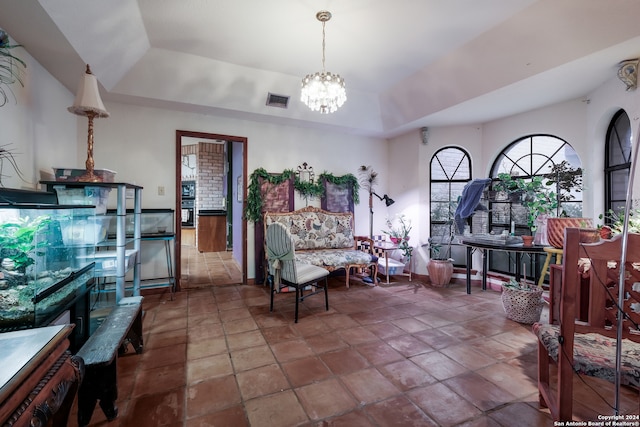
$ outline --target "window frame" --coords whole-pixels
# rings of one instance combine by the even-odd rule
[[[570,143],[558,136],[547,134],[529,134],[516,139],[503,148],[496,157],[490,168],[490,177],[494,183],[498,181],[498,174],[505,171],[501,167],[505,158],[514,163],[509,173],[512,173],[515,166],[522,173],[519,177],[529,179],[535,176],[543,176],[547,174],[547,164],[555,165],[561,160],[567,160],[565,155],[557,157],[565,147],[569,147],[579,162],[578,166],[572,163],[573,167],[582,167],[582,162],[577,153]],[[510,233],[513,227],[515,235],[530,234],[530,230],[526,220],[526,211],[519,203],[508,200],[501,201],[489,200],[489,206],[490,212],[488,233],[500,234],[505,230]],[[514,275],[516,269],[514,263],[515,253],[490,251],[489,262],[489,270]],[[536,138],[552,138],[560,144],[551,152],[547,153],[536,151]],[[580,216],[582,211],[582,196],[580,191],[580,197],[558,205],[556,216],[560,213],[563,206],[579,205]],[[512,151],[517,152],[516,145],[525,143],[529,145],[528,154],[521,150],[519,159],[515,159],[508,155]],[[534,256],[529,256],[529,265],[526,272],[534,272],[534,268],[540,268],[540,263],[535,263]],[[539,166],[534,165],[534,159],[540,157],[547,159],[539,162]],[[528,159],[528,166],[517,164],[523,159]],[[500,222],[496,222],[495,218],[499,217],[498,212],[502,212],[500,216],[505,218]]]
[[[622,185],[618,189],[616,185],[617,181],[612,178],[614,174],[626,170],[626,183],[630,176],[632,149],[633,145],[630,118],[624,109],[619,109],[613,116],[607,130],[605,138],[604,173],[604,212],[609,212],[609,210],[616,210],[617,207],[625,205],[627,185]],[[625,124],[626,121],[625,131],[629,135],[628,146],[628,156],[623,163],[612,164],[610,145],[613,141],[613,136],[615,136],[618,147],[621,147],[622,133],[619,125]],[[605,215],[604,220],[604,224],[611,225],[611,218]],[[617,193],[624,194],[624,198],[618,198],[614,199],[613,195]],[[621,157],[624,157],[624,149],[621,148]]]
[[[453,188],[453,184],[465,184],[471,181],[473,176],[471,157],[469,153],[463,148],[456,146],[446,146],[437,150],[432,156],[429,163],[430,212],[430,237],[437,239],[444,233],[451,236],[455,226],[453,221],[455,212],[455,208],[462,191],[458,192]],[[442,158],[437,156],[449,150],[455,150],[460,152],[461,156],[453,172],[449,173],[442,162]],[[466,265],[466,253],[463,249],[452,244],[451,251],[451,258],[454,258],[454,266],[462,266]],[[447,184],[448,201],[433,200],[434,188],[434,184]],[[447,204],[448,215],[446,220],[440,220],[434,219],[434,205]],[[434,178],[434,171],[435,161],[439,166],[440,170],[444,173],[445,178]],[[463,165],[466,165],[467,175],[463,177],[457,176],[460,171],[464,170]],[[450,229],[442,231],[442,227],[446,227],[448,225]],[[431,252],[429,256],[434,256]]]

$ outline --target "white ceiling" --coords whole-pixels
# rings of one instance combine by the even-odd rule
[[[479,123],[586,95],[617,72],[617,63],[625,59],[640,57],[640,1],[634,0],[262,0],[0,0],[0,25],[44,67],[73,93],[87,62],[102,85],[104,100],[317,128],[333,128],[357,134],[390,137],[424,126]],[[329,10],[334,16],[326,25],[326,70],[345,77],[348,101],[336,112],[327,116],[311,111],[299,101],[301,77],[321,70],[322,25],[314,16],[320,10]],[[265,106],[268,92],[291,97],[287,109]]]

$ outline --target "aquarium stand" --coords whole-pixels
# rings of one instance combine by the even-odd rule
[[[135,253],[133,280],[134,284],[133,289],[134,296],[140,295],[140,242],[141,232],[140,223],[142,187],[134,184],[119,182],[76,182],[54,181],[40,181],[41,184],[45,185],[48,191],[56,191],[59,197],[66,191],[91,188],[94,192],[89,194],[107,194],[110,189],[116,188],[116,222],[117,226],[116,237],[116,263],[114,272],[116,281],[115,294],[116,303],[125,297],[125,276],[127,272],[127,250],[133,249]],[[133,248],[129,247],[126,232],[127,199],[133,198],[134,223],[133,238]],[[106,198],[99,198],[97,201],[95,197],[87,196],[83,199],[73,199],[74,203],[93,205],[102,209],[102,213],[106,213]]]

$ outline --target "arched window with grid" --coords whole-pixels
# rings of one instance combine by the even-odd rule
[[[461,196],[464,186],[470,181],[472,176],[470,155],[464,150],[457,147],[446,147],[437,151],[433,156],[430,163],[430,235],[432,239],[439,241],[450,236],[454,226],[453,220],[459,197]],[[451,250],[451,256],[454,260],[455,265],[465,265],[465,248],[453,246]]]
[[[604,204],[606,213],[611,210],[617,212],[625,207],[626,195],[631,164],[632,135],[629,117],[624,110],[620,110],[613,116],[606,135],[604,173],[605,181]],[[610,225],[610,218],[605,217],[605,223]]]
[[[511,143],[498,155],[491,168],[491,178],[496,182],[500,173],[506,173],[512,176],[529,180],[534,177],[539,177],[546,183],[555,182],[548,188],[558,196],[558,208],[551,216],[582,217],[582,194],[581,190],[582,174],[582,165],[579,156],[570,144],[562,139],[552,135],[537,134],[523,137]],[[528,222],[528,210],[519,203],[519,200],[492,200],[490,207],[489,231],[494,234],[500,234],[506,230],[510,232],[513,228],[516,235],[530,234]],[[516,272],[511,253],[493,251],[490,257],[489,266],[490,270],[511,274]],[[532,261],[526,271],[533,272],[537,265]]]

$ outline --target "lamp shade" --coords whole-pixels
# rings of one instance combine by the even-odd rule
[[[95,114],[95,117],[100,117],[102,118],[109,117],[109,113],[106,110],[100,96],[96,77],[91,72],[89,65],[87,65],[87,68],[79,83],[74,104],[70,107],[68,107],[68,111],[75,114],[86,116],[90,113]]]

